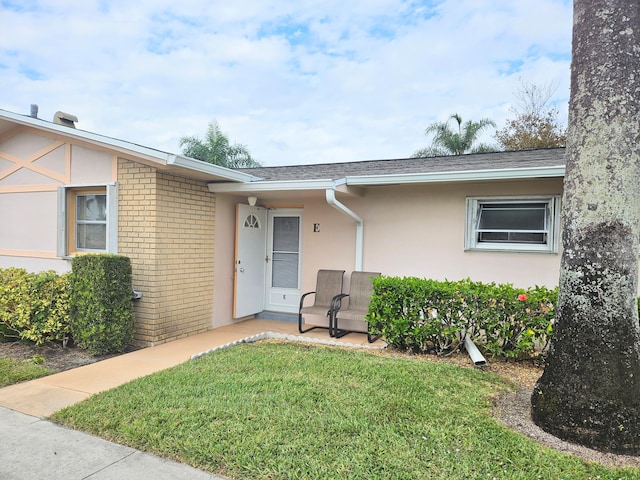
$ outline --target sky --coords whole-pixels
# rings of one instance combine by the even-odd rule
[[[431,143],[424,129],[457,113],[465,120],[493,119],[500,129],[512,115],[522,81],[555,88],[551,103],[558,109],[560,122],[566,124],[570,70],[572,2],[565,0],[307,0],[235,0],[0,0],[0,109],[29,115],[31,103],[39,105],[39,117],[50,121],[58,110],[78,116],[77,128],[177,154],[181,153],[180,138],[188,135],[203,138],[209,123],[215,120],[231,142],[245,144],[254,158],[266,166],[339,162],[406,157]],[[481,140],[494,144],[493,129],[486,132]]]

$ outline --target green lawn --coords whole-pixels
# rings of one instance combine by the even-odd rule
[[[20,361],[4,357],[0,357],[0,388],[9,385],[49,375],[54,372],[48,369],[43,367],[32,360],[26,360]]]
[[[507,386],[493,374],[405,357],[392,358],[361,351],[295,344],[263,343],[241,345],[222,350],[105,392],[55,414],[51,419],[111,440],[236,479],[581,479],[640,479],[640,469],[607,469],[548,449],[504,427],[491,417],[491,396]]]

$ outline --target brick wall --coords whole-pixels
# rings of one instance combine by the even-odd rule
[[[155,345],[204,331],[211,327],[213,311],[213,286],[215,198],[208,190],[205,183],[159,172],[154,168],[119,158],[118,166],[119,238],[119,253],[130,257],[132,262],[134,287],[143,293],[143,298],[135,302],[136,329],[135,334],[135,344],[143,346]]]

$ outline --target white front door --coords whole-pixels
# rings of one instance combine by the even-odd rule
[[[302,209],[274,209],[268,211],[268,222],[266,280],[265,310],[280,312],[297,313],[301,294],[301,256],[302,234]]]
[[[236,239],[234,281],[234,299],[233,318],[240,318],[255,314],[264,310],[265,289],[265,267],[267,230],[267,210],[261,207],[252,207],[248,205],[238,204],[236,208]]]

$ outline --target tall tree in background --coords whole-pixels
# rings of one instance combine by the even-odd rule
[[[602,450],[635,455],[640,454],[640,331],[637,302],[640,223],[640,3],[636,1],[610,0],[574,0],[574,14],[570,105],[563,215],[563,247],[556,323],[546,367],[532,394],[532,415],[535,422],[545,430],[559,437]]]
[[[461,155],[465,153],[474,153],[494,151],[497,149],[482,143],[478,143],[479,134],[488,127],[496,127],[496,124],[492,120],[485,118],[476,122],[472,121],[463,122],[461,116],[456,113],[452,115],[446,122],[436,122],[428,126],[425,131],[426,135],[434,134],[431,147],[421,149],[413,153],[412,157],[429,157],[455,155]],[[451,127],[450,120],[454,120],[457,124],[457,129]]]
[[[252,158],[246,146],[241,144],[231,144],[226,134],[220,130],[218,123],[215,120],[210,123],[206,132],[204,141],[197,137],[193,136],[187,136],[181,137],[179,143],[184,155],[193,158],[213,164],[233,169],[257,167],[261,164]]]
[[[559,111],[548,104],[555,90],[554,86],[548,85],[540,86],[521,79],[520,89],[514,94],[518,101],[516,107],[511,108],[514,118],[508,120],[504,128],[496,132],[495,138],[502,149],[510,151],[517,150],[559,147],[564,147],[566,143],[566,129],[559,122],[558,117]]]

